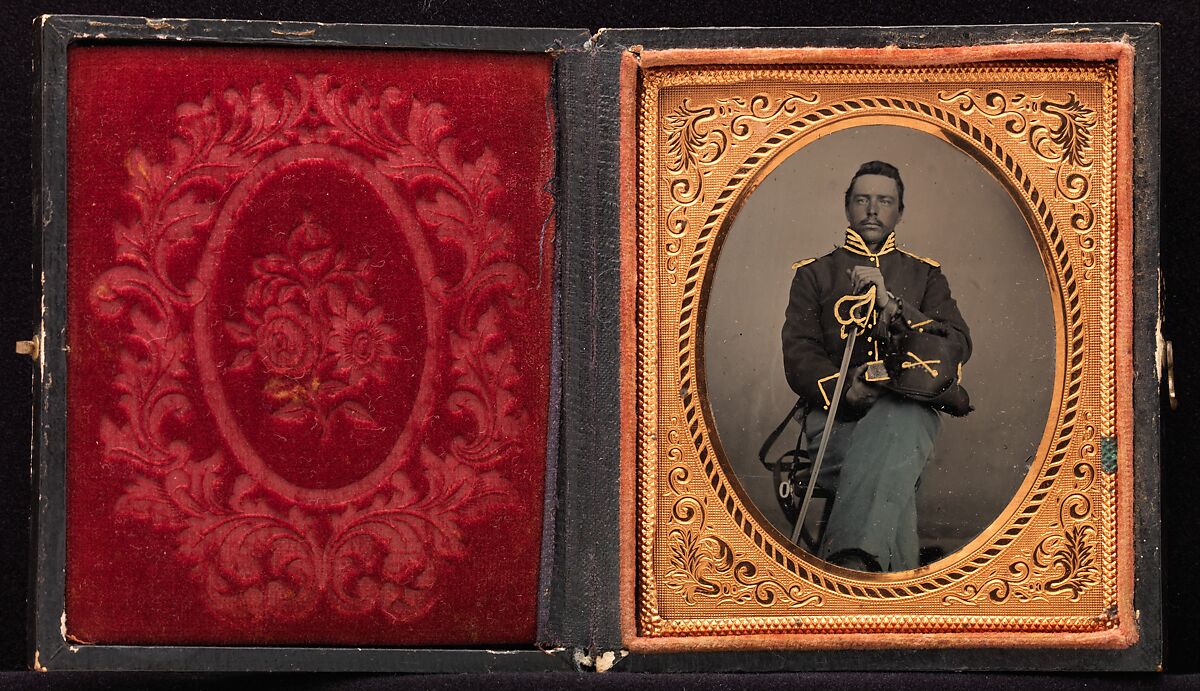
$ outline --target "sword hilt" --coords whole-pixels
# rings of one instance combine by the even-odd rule
[[[873,320],[876,314],[875,306],[876,300],[876,287],[873,283],[866,291],[860,294],[845,295],[835,303],[834,312],[835,318],[841,326],[841,335],[844,340],[848,336],[847,327],[854,326],[861,331],[867,331],[873,324]]]

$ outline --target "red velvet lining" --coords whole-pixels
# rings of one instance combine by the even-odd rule
[[[546,436],[552,248],[550,180],[554,162],[548,56],[450,52],[84,46],[69,54],[69,382],[67,632],[74,641],[109,643],[436,645],[528,643],[534,639]]]

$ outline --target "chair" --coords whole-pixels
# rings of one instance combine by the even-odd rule
[[[805,423],[806,414],[802,401],[798,401],[787,415],[765,440],[759,450],[758,456],[761,463],[772,472],[776,498],[787,520],[794,526],[799,514],[808,483],[811,479],[812,461],[807,450]],[[818,484],[813,489],[813,499],[822,499],[823,508],[814,530],[810,532],[807,520],[800,532],[801,547],[813,554],[817,553],[832,509],[835,492]],[[793,418],[800,422],[801,429],[794,447],[782,453],[772,461],[768,461],[771,450]]]

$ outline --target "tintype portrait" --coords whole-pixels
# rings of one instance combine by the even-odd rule
[[[1122,284],[1131,274],[1117,223],[1130,206],[1120,187],[1123,115],[1117,98],[1123,47],[1014,48],[950,54],[917,51],[902,65],[888,51],[846,51],[844,66],[802,52],[746,54],[755,64],[721,67],[728,55],[667,53],[640,56],[636,229],[637,308],[630,321],[636,370],[631,458],[635,459],[637,632],[650,650],[682,649],[679,637],[704,636],[708,645],[733,648],[924,645],[1129,645],[1132,627],[1128,582],[1130,537],[1117,518],[1129,509],[1129,413]],[[1062,64],[1026,59],[1027,54],[1071,57]]]
[[[927,564],[961,547],[1001,513],[1022,479],[1043,432],[1053,378],[1053,320],[1044,270],[1028,227],[1008,193],[977,162],[930,132],[881,125],[845,129],[797,150],[766,175],[738,213],[722,245],[714,277],[706,329],[708,389],[716,430],[744,489],[775,526],[830,563],[861,571],[903,571]],[[794,527],[802,509],[806,518],[803,531]],[[850,345],[844,382],[839,368]],[[819,465],[816,484],[809,492],[813,468]]]

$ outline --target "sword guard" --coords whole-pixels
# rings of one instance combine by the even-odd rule
[[[836,302],[834,310],[835,318],[841,326],[840,334],[843,339],[848,337],[847,327],[854,326],[858,331],[863,332],[873,327],[876,314],[875,304],[876,300],[876,287],[872,284],[865,292],[859,295],[845,295]]]

